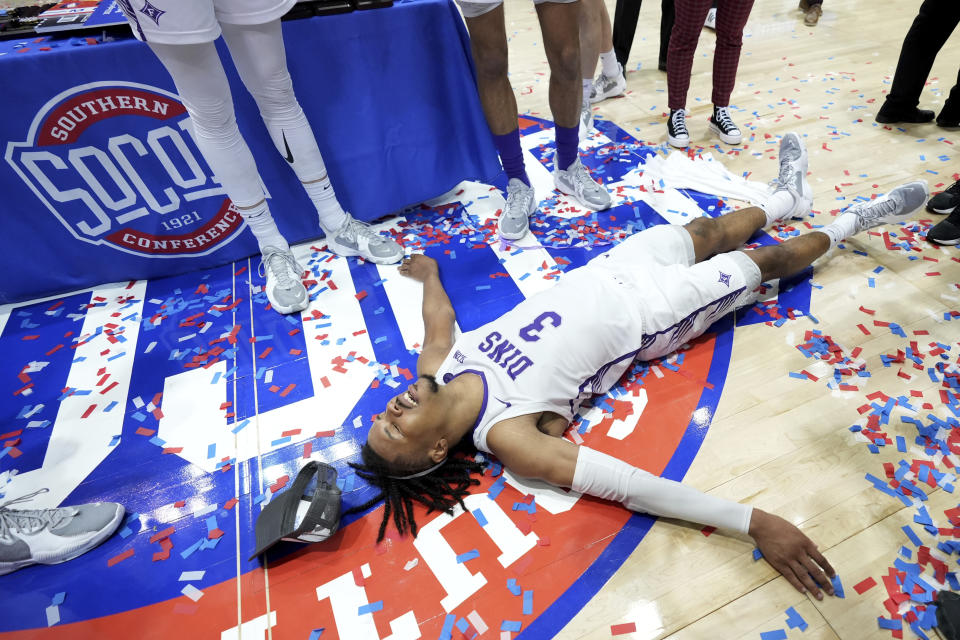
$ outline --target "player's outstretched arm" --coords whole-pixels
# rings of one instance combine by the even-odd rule
[[[399,268],[400,273],[421,282],[424,287],[423,292],[422,315],[424,322],[424,337],[422,351],[417,364],[417,375],[433,375],[449,352],[453,344],[455,313],[440,280],[437,262],[433,259],[421,254],[415,254],[405,258]]]
[[[747,533],[752,537],[768,562],[801,592],[808,590],[818,599],[822,599],[821,588],[831,595],[835,592],[827,576],[833,577],[835,572],[810,539],[795,526],[781,518],[758,509],[706,494],[689,486],[653,475],[613,457],[559,438],[546,435],[528,425],[512,421],[505,421],[494,426],[487,435],[487,444],[507,469],[520,476],[539,479],[586,494],[621,503],[631,510]]]

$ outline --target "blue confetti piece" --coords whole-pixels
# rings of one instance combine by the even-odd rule
[[[439,640],[451,640],[453,627],[456,620],[456,615],[452,614],[448,614],[445,618],[444,624],[442,628],[440,633]]]
[[[358,615],[363,615],[368,613],[372,613],[383,609],[383,601],[381,600],[376,602],[371,603],[358,607]]]
[[[891,620],[881,617],[877,618],[878,625],[880,629],[891,630],[898,630],[902,629],[902,621],[898,619],[896,620]]]
[[[59,592],[52,598],[51,605],[57,606],[63,603],[65,599],[66,592]]]
[[[242,430],[251,422],[248,418],[240,423],[232,429],[232,433],[237,434]],[[261,371],[265,371],[262,368]]]
[[[798,628],[802,631],[806,631],[808,624],[800,614],[796,611],[794,607],[789,607],[785,612],[788,616],[786,621],[789,628]]]
[[[525,615],[532,615],[533,611],[533,590],[525,590],[523,593],[523,606],[522,613]]]
[[[479,556],[480,555],[478,550],[475,549],[456,556],[457,563],[464,563]]]
[[[216,453],[216,443],[210,443],[208,446],[207,455],[207,459],[211,459],[215,457]]]
[[[488,495],[489,499],[493,500],[497,498],[503,490],[505,485],[505,476],[501,476],[490,488],[488,491]]]
[[[905,438],[902,436],[896,436],[896,442],[897,450],[902,453],[908,452],[907,451]]]
[[[488,522],[483,513],[479,508],[471,512],[477,521],[481,527],[487,526]]]
[[[760,633],[761,640],[787,640],[788,637],[786,633],[783,629],[774,630]]]
[[[507,580],[507,588],[512,595],[517,596],[521,595],[522,591],[517,583],[516,579],[512,578]]]
[[[843,586],[841,581],[839,575],[837,575],[830,579],[835,592],[834,596],[839,598],[844,599],[845,597]]]
[[[501,631],[518,632],[522,629],[522,623],[519,621],[503,620],[500,627]]]
[[[312,630],[308,640],[318,640],[323,633],[326,628],[320,628]]]
[[[759,548],[755,548],[752,553],[752,554],[754,561],[757,561],[764,557],[763,556],[763,555]]]

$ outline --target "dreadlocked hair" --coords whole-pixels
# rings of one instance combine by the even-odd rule
[[[377,538],[378,544],[385,536],[386,528],[392,514],[395,527],[402,536],[408,529],[415,538],[419,529],[414,517],[413,503],[417,502],[427,507],[428,512],[441,511],[451,514],[454,506],[458,504],[466,510],[463,500],[469,493],[470,487],[481,484],[479,480],[470,476],[474,473],[483,473],[483,465],[466,456],[466,451],[458,447],[450,453],[445,463],[430,473],[419,477],[403,479],[392,477],[416,472],[415,468],[390,463],[365,443],[361,449],[362,463],[349,463],[357,475],[380,490],[379,495],[364,503],[347,510],[343,515],[364,511],[383,500],[385,507]]]

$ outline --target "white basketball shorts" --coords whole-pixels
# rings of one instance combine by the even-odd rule
[[[137,38],[142,41],[161,44],[199,44],[213,41],[221,35],[220,24],[253,25],[264,24],[280,18],[294,6],[297,0],[118,0]]]
[[[714,322],[730,311],[754,300],[761,276],[759,268],[744,252],[737,251],[721,254],[700,263],[695,263],[693,243],[689,233],[680,225],[659,225],[637,233],[607,252],[591,260],[587,268],[605,270],[636,293],[643,324],[639,359],[650,360],[666,355],[704,332]]]

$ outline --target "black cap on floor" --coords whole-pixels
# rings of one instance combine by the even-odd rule
[[[250,560],[263,553],[281,540],[305,543],[320,542],[332,536],[338,530],[341,514],[341,491],[337,485],[337,471],[331,466],[312,460],[300,470],[292,486],[286,491],[275,496],[259,515],[255,524],[257,549]]]

